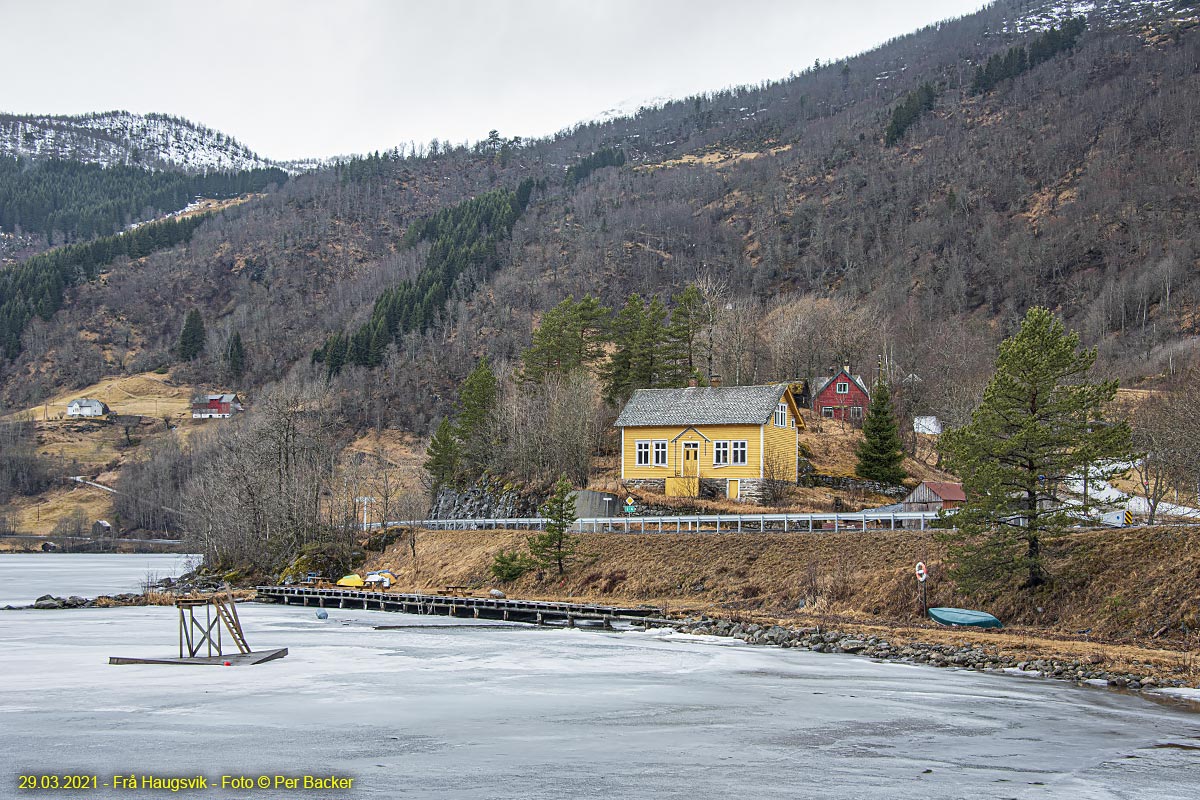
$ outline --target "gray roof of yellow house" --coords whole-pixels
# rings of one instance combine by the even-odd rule
[[[762,425],[769,421],[788,386],[787,382],[769,385],[714,387],[693,387],[673,389],[637,389],[619,415],[613,427],[673,426],[745,424]]]

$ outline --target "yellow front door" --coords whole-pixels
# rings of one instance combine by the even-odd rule
[[[685,477],[694,477],[698,475],[698,460],[699,444],[695,442],[685,442],[683,445],[683,455],[681,475]]]
[[[727,497],[732,500],[736,500],[739,498],[740,490],[740,483],[738,479],[730,479],[727,483]]]

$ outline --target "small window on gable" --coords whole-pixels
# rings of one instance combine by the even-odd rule
[[[849,394],[849,382],[838,382],[836,385],[836,394]]]
[[[788,427],[788,419],[789,421],[788,409],[786,403],[778,403],[774,416],[774,425],[777,427]]]

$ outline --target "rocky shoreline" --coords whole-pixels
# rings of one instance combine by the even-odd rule
[[[24,610],[49,610],[125,606],[138,606],[151,604],[147,596],[141,593],[123,593],[115,595],[102,595],[95,598],[85,598],[77,596],[59,597],[47,594],[37,598],[33,604],[22,606],[7,605],[0,609],[5,611]]]
[[[735,638],[750,644],[802,649],[820,653],[846,653],[882,660],[924,664],[932,666],[1014,673],[1069,681],[1082,685],[1103,686],[1126,690],[1145,690],[1165,688],[1195,688],[1185,681],[1129,672],[1110,672],[1086,660],[1031,659],[1023,660],[1000,653],[998,649],[969,644],[957,645],[914,642],[896,646],[877,636],[861,636],[837,631],[735,622],[704,617],[699,619],[687,619],[675,624],[662,622],[649,627],[670,627],[681,633]]]
[[[228,589],[225,585],[213,578],[189,574],[178,578],[164,578],[151,585],[147,592],[130,592],[86,598],[78,596],[61,597],[48,594],[40,596],[30,605],[19,606],[5,605],[1,611],[29,610],[50,610],[157,605],[170,605],[176,597],[183,597],[199,593],[211,593]],[[247,590],[236,590],[239,594],[238,599],[245,599]]]

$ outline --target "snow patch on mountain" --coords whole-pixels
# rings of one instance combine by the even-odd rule
[[[35,159],[60,158],[104,165],[122,164],[190,172],[227,171],[282,166],[258,155],[236,139],[217,131],[181,118],[160,114],[136,114],[120,111],[74,116],[47,116],[0,114],[0,155],[24,157]]]
[[[1176,0],[1040,0],[1020,0],[1013,4],[1018,13],[1005,20],[999,33],[1012,35],[1044,31],[1060,25],[1067,19],[1080,16],[1116,27],[1153,21],[1194,20],[1198,14],[1194,5]]]

